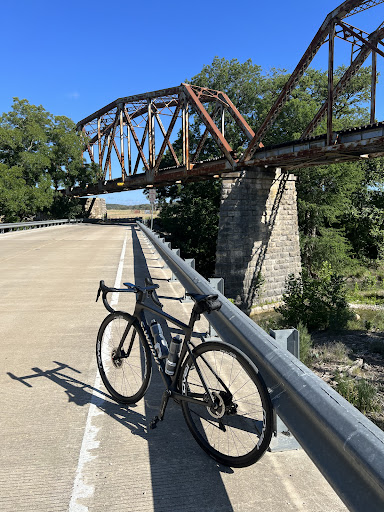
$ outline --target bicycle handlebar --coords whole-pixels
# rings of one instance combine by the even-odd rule
[[[149,286],[143,287],[127,282],[123,284],[128,288],[118,288],[110,287],[106,286],[104,280],[101,280],[99,286],[97,294],[96,301],[97,302],[99,298],[101,293],[104,306],[109,312],[114,313],[115,311],[109,304],[106,297],[108,293],[113,292],[133,292],[139,294],[138,300],[142,301],[145,292],[148,292],[148,294],[154,303],[162,308],[162,304],[153,296],[153,291],[160,287],[158,284],[153,284],[150,280],[150,285],[146,279],[145,283]]]

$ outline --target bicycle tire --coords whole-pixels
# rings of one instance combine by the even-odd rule
[[[266,386],[257,369],[247,356],[234,347],[224,342],[205,342],[194,348],[193,355],[206,383],[216,402],[217,409],[214,410],[206,405],[199,405],[185,401],[181,401],[184,417],[192,435],[205,452],[222,465],[233,467],[246,467],[260,459],[270,444],[273,427],[272,405]],[[182,394],[191,396],[204,394],[204,388],[190,354],[181,366],[178,379]]]
[[[102,323],[97,336],[96,351],[97,365],[104,385],[115,401],[126,404],[134,404],[143,397],[149,385],[151,376],[151,353],[139,323],[135,319],[124,340],[123,349],[127,350],[132,345],[128,357],[116,358],[116,352],[125,330],[132,319],[132,315],[122,312],[116,312],[107,316]]]

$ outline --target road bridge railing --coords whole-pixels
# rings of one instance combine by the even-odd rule
[[[211,313],[208,320],[222,339],[239,347],[253,360],[267,384],[275,410],[303,448],[350,510],[355,511],[383,512],[384,508],[384,432],[375,425],[334,390],[291,354],[277,345],[276,341],[219,292],[223,305],[220,311]],[[217,293],[206,280],[180,257],[152,231],[141,223],[137,223],[148,238],[164,261],[187,291],[204,294]]]
[[[81,222],[84,220],[82,219],[59,219],[57,220],[33,221],[27,222],[5,223],[0,223],[0,233],[4,233],[10,231],[26,229],[33,229],[50,226],[66,224],[69,223],[69,224]]]

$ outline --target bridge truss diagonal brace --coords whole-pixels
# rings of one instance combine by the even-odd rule
[[[255,135],[255,133],[245,120],[236,107],[231,101],[226,93],[220,92],[219,95],[225,105],[226,109],[230,114],[238,126],[249,140],[251,141]]]
[[[138,139],[128,112],[125,106],[123,108],[126,121],[135,143],[140,156],[143,162],[146,171],[149,171],[149,166],[144,154],[142,147]]]
[[[160,118],[156,112],[155,116],[159,125],[164,137],[164,139],[158,155],[156,161],[154,168],[154,173],[157,174],[166,146],[168,146],[174,159],[175,159],[176,165],[179,165],[179,161],[172,145],[170,142],[170,136],[171,134],[179,114],[181,107],[180,101],[174,112],[170,124],[166,133]]]
[[[191,103],[195,109],[200,118],[207,128],[213,138],[216,142],[223,153],[229,162],[232,168],[235,166],[235,162],[232,156],[233,149],[228,143],[222,134],[214,123],[211,117],[206,110],[198,97],[195,93],[192,88],[189,84],[182,84],[184,87],[186,96]]]
[[[110,131],[106,140],[108,140],[108,147],[106,159],[104,169],[104,176],[106,176],[107,171],[110,161],[112,149],[115,139],[115,134],[116,128],[119,122],[119,111],[117,111],[116,114],[115,119],[113,122],[112,127]]]
[[[288,100],[292,91],[296,86],[322,45],[326,40],[329,34],[331,25],[337,20],[341,20],[354,10],[367,3],[367,0],[348,0],[329,13],[291,75],[282,90],[257,132],[249,144],[247,149],[241,158],[239,163],[245,162],[250,160],[257,148],[258,144],[281,111],[285,104]],[[384,0],[377,0],[378,4]]]

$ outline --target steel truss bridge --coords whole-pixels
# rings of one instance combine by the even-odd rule
[[[75,187],[65,190],[71,196],[91,195],[206,179],[249,167],[280,168],[288,171],[303,167],[367,158],[372,158],[384,155],[384,122],[376,123],[377,55],[384,57],[384,21],[373,32],[368,33],[347,23],[346,18],[384,2],[384,0],[346,0],[327,16],[273,105],[255,133],[225,93],[184,83],[176,87],[117,99],[79,122],[76,129],[84,133],[88,141],[85,148],[89,159],[100,167],[99,182],[83,188]],[[320,48],[324,43],[328,44],[328,91],[326,100],[304,131],[299,140],[264,148],[263,138],[276,120],[293,91]],[[370,125],[339,132],[333,131],[333,112],[335,101],[346,89],[351,79],[370,56],[372,69],[370,108]],[[344,74],[338,82],[334,84],[335,38],[349,42],[351,46],[351,61]],[[225,137],[226,122],[234,121],[249,143],[243,153],[237,155]],[[213,160],[200,160],[202,149],[208,138],[212,138],[221,156]],[[191,153],[191,115],[198,116],[205,128],[198,135],[198,140]],[[326,119],[327,133],[316,137],[311,136],[319,123]],[[182,129],[182,155],[177,153],[171,141],[175,139]],[[116,179],[112,179],[112,162],[121,168],[121,175]],[[174,163],[170,166],[161,166],[166,150]]]

